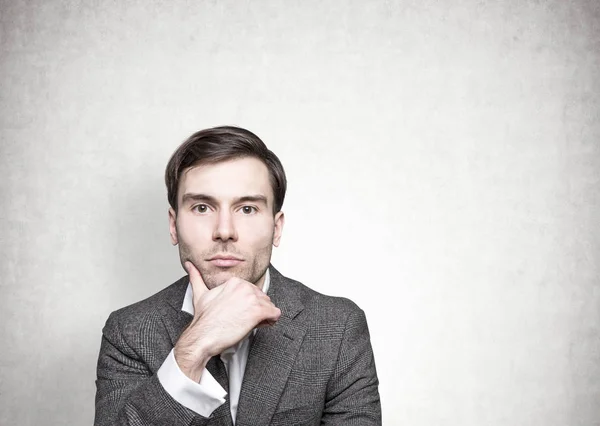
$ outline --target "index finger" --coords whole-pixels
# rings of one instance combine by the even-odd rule
[[[192,287],[194,300],[197,300],[205,294],[208,290],[199,271],[191,261],[185,261],[184,266],[189,276],[190,283]]]

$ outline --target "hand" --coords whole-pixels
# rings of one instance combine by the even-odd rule
[[[223,350],[236,344],[249,334],[251,330],[260,325],[272,325],[279,319],[281,312],[270,300],[270,298],[255,285],[237,277],[233,277],[221,285],[209,290],[206,286],[197,268],[190,262],[185,262],[185,267],[189,275],[193,291],[194,317],[191,323],[183,332],[177,342],[174,349],[175,358],[181,370],[192,380],[199,381],[202,372],[211,357],[220,354]]]

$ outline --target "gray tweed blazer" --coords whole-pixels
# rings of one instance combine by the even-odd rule
[[[280,320],[273,326],[258,329],[251,346],[242,385],[236,419],[236,426],[285,425],[381,425],[381,413],[377,374],[365,314],[351,300],[319,294],[300,283],[283,276],[270,265],[271,282],[268,293],[273,303],[283,311]],[[114,312],[109,317],[104,327],[97,369],[95,426],[122,425],[171,425],[175,426],[204,425],[232,426],[228,400],[207,418],[197,414],[175,401],[162,387],[155,374],[173,347],[179,336],[193,317],[181,309],[188,281],[186,276],[149,298]],[[208,369],[216,378],[220,372],[214,370],[214,363],[209,363]]]

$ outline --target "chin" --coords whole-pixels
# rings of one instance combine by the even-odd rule
[[[205,282],[206,286],[210,289],[220,286],[233,277],[240,277],[238,278],[246,279],[244,276],[234,269],[232,268],[224,270],[217,268],[216,270],[211,268],[212,269],[205,272],[202,272],[202,276],[205,277]]]

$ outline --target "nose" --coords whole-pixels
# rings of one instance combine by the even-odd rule
[[[237,233],[234,225],[233,218],[230,212],[222,210],[219,214],[218,218],[213,234],[213,240],[220,240],[226,242],[230,240],[237,241]]]

